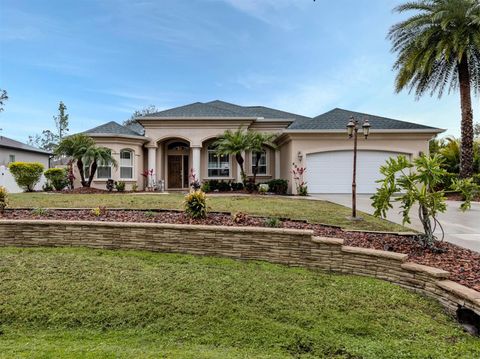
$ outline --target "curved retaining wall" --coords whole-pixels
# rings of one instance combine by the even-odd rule
[[[0,246],[84,246],[93,248],[116,249],[134,249],[219,256],[241,259],[249,259],[262,260],[294,266],[300,266],[342,273],[373,277],[391,282],[434,298],[450,311],[454,312],[460,304],[480,314],[480,293],[476,291],[449,280],[449,273],[440,269],[408,262],[406,254],[354,247],[344,246],[342,239],[319,237],[313,237],[313,231],[304,230],[242,227],[201,226],[196,225],[71,221],[0,220]]]

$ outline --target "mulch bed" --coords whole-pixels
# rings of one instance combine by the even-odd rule
[[[410,261],[447,270],[451,273],[451,279],[470,288],[480,291],[480,253],[465,249],[446,242],[438,243],[437,248],[444,249],[442,253],[429,249],[425,249],[416,241],[414,236],[404,236],[391,234],[345,231],[340,228],[317,224],[312,224],[304,221],[282,220],[279,225],[284,228],[305,229],[312,229],[316,236],[334,237],[345,239],[345,245],[391,251],[408,254]],[[212,225],[231,226],[242,226],[265,227],[265,218],[238,214],[235,221],[231,215],[220,213],[210,213],[207,219],[201,220],[193,220],[185,216],[182,212],[168,211],[110,210],[104,215],[98,216],[93,215],[91,210],[47,210],[44,214],[34,210],[20,210],[11,209],[0,215],[0,219],[39,219],[62,220],[84,220],[110,222],[133,222]]]
[[[447,193],[446,196],[448,200],[457,201],[463,201],[463,196],[459,193]],[[480,203],[480,195],[478,195],[473,198],[473,201],[479,201]]]

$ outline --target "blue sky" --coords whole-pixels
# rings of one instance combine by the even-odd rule
[[[111,120],[121,122],[129,117],[134,110],[153,104],[162,109],[199,101],[219,99],[243,105],[264,105],[314,117],[335,107],[344,108],[416,122],[448,129],[449,134],[459,135],[460,112],[458,94],[454,93],[441,99],[426,97],[417,102],[409,93],[395,94],[393,88],[395,73],[391,70],[394,59],[386,36],[389,26],[401,18],[391,10],[399,1],[387,0],[188,0],[0,0],[0,87],[7,90],[10,98],[0,116],[1,134],[23,141],[30,135],[52,127],[59,100],[64,101],[70,114],[71,133],[85,130]],[[479,100],[474,98],[474,118],[480,110]]]

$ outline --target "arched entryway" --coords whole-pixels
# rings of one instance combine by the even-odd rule
[[[167,189],[178,189],[180,190],[189,188],[189,175],[191,166],[190,151],[190,146],[188,142],[180,139],[173,139],[165,142],[165,161],[166,185]]]

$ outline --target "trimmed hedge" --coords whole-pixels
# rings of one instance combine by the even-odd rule
[[[42,173],[43,175],[44,168],[43,164],[36,162],[11,162],[8,167],[14,178],[18,186],[28,192],[32,192],[34,190],[35,186],[40,180]]]
[[[66,169],[60,168],[50,168],[44,172],[44,174],[46,178],[57,191],[60,191],[64,189],[68,184],[68,172]]]

